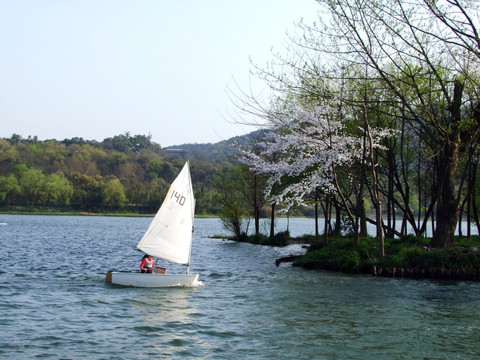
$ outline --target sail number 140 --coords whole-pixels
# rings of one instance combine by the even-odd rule
[[[171,198],[175,197],[177,202],[179,203],[179,205],[183,206],[186,201],[186,198],[182,195],[176,191],[173,191],[171,197]]]

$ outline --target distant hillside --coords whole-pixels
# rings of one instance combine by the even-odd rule
[[[185,157],[185,153],[187,150],[189,159],[204,160],[216,163],[227,162],[231,161],[232,155],[234,150],[232,146],[233,143],[239,143],[243,144],[250,143],[256,138],[261,135],[262,131],[258,130],[248,134],[231,138],[217,143],[193,144],[184,144],[166,147],[163,150],[176,156],[180,155]]]
[[[192,159],[191,174],[195,187],[197,201],[196,206],[197,214],[216,215],[221,211],[221,203],[216,200],[216,191],[214,183],[214,174],[233,163],[234,143],[252,143],[255,136],[261,136],[259,131],[213,144],[185,144],[162,149],[160,145],[151,141],[151,136],[124,134],[105,139],[101,142],[75,138],[58,141],[53,139],[41,141],[36,137],[23,138],[15,134],[9,139],[0,139],[0,210],[34,212],[38,211],[89,212],[118,212],[151,213],[157,210],[168,190],[169,185],[183,165],[184,159]]]

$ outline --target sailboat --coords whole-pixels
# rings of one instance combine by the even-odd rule
[[[124,272],[109,270],[104,282],[120,285],[138,287],[154,287],[195,286],[198,280],[199,274],[190,274],[190,260],[193,235],[193,228],[195,201],[193,192],[188,160],[172,184],[160,208],[135,249],[154,257],[178,264],[186,265],[186,274],[167,274],[164,268],[157,267],[153,273]]]

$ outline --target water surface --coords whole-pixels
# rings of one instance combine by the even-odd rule
[[[282,248],[265,247],[208,238],[223,232],[218,219],[196,219],[191,271],[199,273],[203,285],[195,288],[165,289],[136,289],[104,284],[103,280],[107,269],[133,270],[138,268],[142,256],[132,250],[148,226],[150,218],[0,215],[0,221],[9,223],[0,227],[0,358],[13,359],[334,359],[480,359],[480,284],[464,282],[455,283],[378,278],[298,269],[285,265],[275,267],[275,258],[303,251],[299,245]],[[290,219],[289,226],[293,235],[313,232],[313,221],[308,219]],[[175,267],[167,264],[168,272],[176,271]]]

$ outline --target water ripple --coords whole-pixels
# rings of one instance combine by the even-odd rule
[[[52,359],[306,359],[472,359],[480,357],[480,284],[384,279],[304,270],[287,266],[275,267],[276,258],[305,250],[298,246],[274,248],[210,239],[209,235],[223,232],[217,219],[197,219],[191,271],[200,273],[200,283],[194,288],[168,289],[137,289],[103,284],[106,268],[137,269],[139,256],[132,248],[147,228],[150,218],[136,218],[22,216],[10,215],[4,220],[10,225],[0,228],[0,297],[0,358],[17,359],[35,358]],[[18,260],[19,250],[29,260],[25,263]],[[296,231],[301,231],[306,222],[301,222]],[[169,272],[177,270],[169,265]]]

